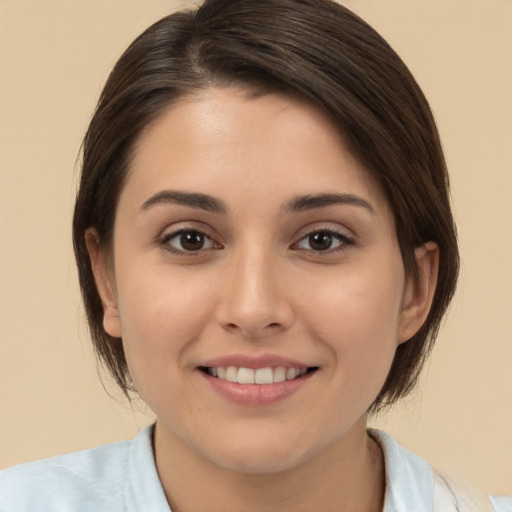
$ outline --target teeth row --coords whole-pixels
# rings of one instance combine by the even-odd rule
[[[274,368],[268,367],[254,369],[242,367],[229,366],[227,367],[213,367],[207,368],[207,374],[229,382],[245,384],[271,384],[277,382],[282,382],[286,380],[292,380],[305,374],[307,370],[306,368],[290,368],[278,367]]]

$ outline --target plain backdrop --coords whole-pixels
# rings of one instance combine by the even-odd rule
[[[154,418],[140,404],[128,405],[105,377],[106,394],[98,375],[82,313],[71,246],[70,225],[78,171],[75,159],[100,90],[111,68],[128,43],[149,24],[178,7],[187,6],[187,1],[53,0],[0,0],[0,469],[22,462],[132,437]],[[408,64],[428,97],[437,118],[451,174],[453,202],[458,225],[462,258],[462,272],[458,292],[418,391],[387,414],[371,422],[394,435],[407,447],[427,458],[435,466],[474,482],[487,492],[512,494],[512,93],[512,0],[346,0],[347,4],[380,31]]]

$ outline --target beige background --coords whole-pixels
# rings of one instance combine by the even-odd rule
[[[102,85],[112,65],[128,43],[150,23],[185,2],[99,0],[63,1],[0,0],[0,469],[21,462],[131,437],[152,418],[106,395],[97,375],[80,306],[70,239],[70,223],[77,170],[75,160],[81,140]],[[463,264],[459,291],[418,394],[375,422],[408,447],[428,458],[435,465],[471,480],[490,493],[512,493],[512,200],[512,0],[350,0],[346,3],[380,30],[411,67],[431,102],[438,120],[452,176],[454,206],[459,226]],[[107,389],[120,399],[108,382]]]

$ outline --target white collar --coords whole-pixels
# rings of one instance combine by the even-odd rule
[[[369,433],[379,444],[383,452],[385,465],[386,483],[385,503],[383,512],[432,512],[434,508],[434,473],[431,467],[424,459],[404,448],[388,434],[378,430],[370,429]]]

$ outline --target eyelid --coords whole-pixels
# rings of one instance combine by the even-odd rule
[[[178,255],[193,256],[214,249],[224,249],[223,245],[217,241],[219,236],[210,234],[212,230],[207,227],[198,226],[196,222],[181,222],[176,225],[167,226],[156,238],[156,243],[168,251]],[[344,250],[351,246],[357,245],[357,237],[347,229],[339,226],[333,228],[331,223],[322,223],[304,227],[299,231],[290,247],[292,250],[305,251],[321,256],[330,254]],[[209,241],[209,246],[196,250],[189,250],[176,248],[169,244],[169,241],[182,234],[188,232],[199,233]],[[317,250],[300,247],[298,246],[310,236],[317,233],[326,233],[332,236],[340,242],[334,247],[330,247],[323,250]]]
[[[193,225],[185,225],[169,230],[164,230],[157,238],[157,242],[166,250],[174,254],[188,256],[193,256],[214,249],[219,249],[223,248],[207,231],[207,229],[197,227]],[[197,233],[201,235],[210,242],[209,247],[205,247],[194,251],[190,251],[173,247],[169,242],[173,239],[187,232],[190,233]]]
[[[322,226],[311,228],[301,234],[297,241],[292,244],[291,248],[297,250],[307,251],[316,255],[326,255],[345,250],[349,247],[356,245],[356,239],[354,236],[335,228]],[[334,247],[323,250],[317,250],[297,247],[298,245],[312,235],[318,233],[326,233],[331,235],[340,241],[340,244]]]

